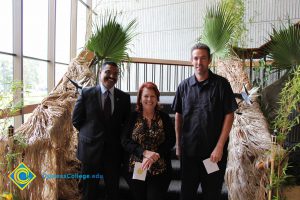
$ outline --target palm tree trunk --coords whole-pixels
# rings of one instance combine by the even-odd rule
[[[229,199],[236,200],[240,199],[245,200],[263,200],[267,198],[267,189],[268,179],[267,172],[256,169],[255,164],[259,161],[265,159],[265,153],[271,148],[271,139],[268,127],[268,123],[260,109],[259,105],[254,98],[254,103],[250,105],[243,103],[245,102],[239,103],[239,114],[235,114],[235,120],[230,135],[230,139],[228,149],[228,162],[225,176],[225,180],[227,184],[229,196]],[[227,78],[231,85],[234,93],[241,93],[244,84],[246,84],[249,90],[251,87],[249,79],[243,68],[241,61],[233,58],[233,59],[217,62],[217,73]]]

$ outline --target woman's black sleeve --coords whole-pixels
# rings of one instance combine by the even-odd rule
[[[136,142],[132,140],[132,134],[135,124],[137,120],[137,113],[135,112],[131,114],[130,118],[127,123],[123,130],[121,139],[121,143],[123,147],[128,153],[133,154],[139,158],[142,159],[144,150],[141,145]]]

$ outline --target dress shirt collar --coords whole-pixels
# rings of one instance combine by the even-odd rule
[[[204,80],[205,81],[204,85],[206,85],[210,83],[215,78],[215,74],[210,70],[209,69],[209,74],[208,79]],[[189,83],[190,86],[194,86],[198,85],[198,81],[195,74],[191,77],[190,76]]]
[[[100,85],[102,95],[108,90],[101,82]],[[114,87],[111,87],[113,88],[109,89],[110,94],[113,96],[114,96]]]

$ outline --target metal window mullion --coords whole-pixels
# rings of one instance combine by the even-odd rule
[[[87,0],[86,4],[83,0],[77,0],[80,2],[86,7],[89,9],[91,6],[91,1],[89,0]]]
[[[87,7],[86,11],[87,9],[86,16],[86,30],[85,41],[87,41],[92,34],[92,23],[93,25],[92,21],[93,17],[92,18],[93,13],[92,6],[92,0],[87,0]]]
[[[71,13],[70,30],[70,57],[71,59],[75,58],[77,53],[76,48],[77,50],[77,13],[78,1],[76,0],[72,0],[71,3]]]
[[[65,65],[68,66],[70,64],[66,63],[60,62],[55,62],[55,64]]]
[[[17,56],[13,56],[13,80],[16,81],[23,81],[23,0],[13,0],[13,30],[13,53]],[[20,116],[18,116],[14,117],[14,127],[17,128],[22,124],[23,120],[23,118],[21,114]],[[23,100],[23,93],[20,94],[14,97],[14,102],[18,102]]]
[[[50,62],[47,63],[47,90],[48,94],[51,92],[55,85],[55,45],[56,37],[55,39],[56,27],[56,0],[49,0],[48,3],[48,53],[47,58]]]
[[[24,58],[33,60],[38,61],[47,62],[51,62],[51,61],[47,59],[43,59],[34,57],[28,56],[23,55],[23,60]]]
[[[1,54],[12,56],[16,56],[16,54],[14,53],[4,52],[0,51],[0,55]]]

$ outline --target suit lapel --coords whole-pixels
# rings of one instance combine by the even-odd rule
[[[100,109],[100,114],[101,118],[104,118],[104,115],[102,105],[102,93],[100,85],[97,85],[96,88],[96,95],[95,95],[97,98],[98,105]]]
[[[112,115],[114,115],[119,111],[120,105],[120,96],[119,92],[115,87],[114,92],[114,110]]]

